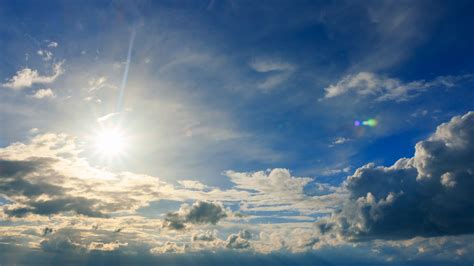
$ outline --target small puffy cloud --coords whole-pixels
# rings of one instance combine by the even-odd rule
[[[53,71],[52,75],[48,76],[43,76],[39,74],[37,70],[33,70],[29,68],[25,68],[19,71],[11,78],[6,83],[2,84],[3,86],[11,89],[18,90],[25,88],[30,87],[34,84],[48,84],[54,82],[60,75],[64,73],[64,69],[62,67],[63,62],[60,62],[53,65]]]
[[[393,165],[389,167],[377,166],[371,163],[357,169],[353,175],[346,180],[345,187],[350,195],[348,201],[340,212],[335,214],[331,222],[320,222],[318,226],[322,234],[335,230],[348,238],[358,240],[379,238],[384,239],[407,239],[419,236],[426,237],[468,234],[474,233],[472,225],[474,221],[474,202],[472,196],[474,189],[474,112],[470,112],[464,115],[452,118],[450,122],[440,125],[432,136],[425,140],[417,143],[414,157],[400,159]]]
[[[249,241],[252,237],[251,233],[249,231],[245,230],[241,230],[238,234],[233,234],[229,235],[226,241],[225,247],[227,248],[234,249],[245,249],[250,247],[250,243]]]
[[[101,242],[92,242],[87,246],[88,250],[94,250],[107,251],[111,251],[116,250],[123,246],[128,246],[128,243],[122,243],[118,241],[114,241],[114,242],[105,243]]]
[[[437,87],[453,87],[458,82],[465,79],[471,79],[474,75],[448,76],[440,76],[430,81],[420,80],[412,81],[407,83],[395,78],[391,78],[379,75],[369,72],[358,72],[360,73],[347,75],[335,84],[332,84],[324,89],[325,90],[325,94],[324,98],[332,98],[346,94],[351,93],[361,96],[372,96],[378,101],[405,101],[417,96],[425,90]]]
[[[49,98],[51,99],[56,97],[56,96],[52,89],[48,88],[44,89],[40,89],[35,92],[31,97],[35,98],[36,99],[40,99]]]
[[[218,238],[216,236],[217,232],[216,230],[210,231],[210,230],[208,231],[195,233],[192,237],[192,241],[213,241]]]
[[[351,139],[343,137],[337,137],[339,138],[335,138],[329,146],[330,147],[334,147],[335,145],[339,145],[349,142]]]
[[[59,44],[56,42],[52,41],[46,46],[49,48],[57,48]]]
[[[53,53],[47,50],[38,50],[37,53],[44,61],[50,61],[53,57]]]
[[[184,253],[187,247],[186,245],[180,245],[174,242],[168,241],[167,242],[160,246],[155,247],[151,249],[150,248],[150,253],[153,254],[173,253]]]
[[[191,207],[187,204],[183,204],[180,208],[178,212],[168,213],[166,217],[166,222],[164,226],[177,230],[185,228],[185,223],[202,224],[215,224],[223,218],[227,217],[226,212],[222,204],[218,203],[209,202],[201,201],[196,201]]]

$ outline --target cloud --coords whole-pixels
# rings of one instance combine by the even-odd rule
[[[33,70],[29,68],[25,68],[17,72],[13,77],[9,79],[7,83],[2,84],[3,86],[11,89],[18,90],[28,87],[30,87],[34,84],[48,84],[54,82],[60,75],[64,73],[64,69],[62,68],[63,62],[60,62],[53,65],[53,74],[49,76],[41,76],[37,70]]]
[[[46,89],[40,89],[35,92],[31,97],[38,99],[49,98],[51,99],[56,97],[56,96],[52,89],[48,88]]]
[[[99,242],[91,242],[88,247],[88,250],[95,250],[108,251],[112,251],[118,249],[123,246],[128,246],[128,243],[122,243],[118,241],[114,241],[114,242],[105,243]]]
[[[216,235],[217,233],[217,231],[215,230],[212,231],[208,230],[210,231],[201,232],[193,234],[192,239],[192,241],[213,241],[217,239]]]
[[[20,161],[0,160],[0,193],[7,196],[18,204],[14,205],[7,205],[4,209],[5,214],[14,217],[23,217],[29,214],[48,215],[71,211],[80,214],[92,217],[106,217],[98,211],[94,210],[94,206],[98,201],[85,198],[65,195],[65,189],[60,186],[54,185],[41,181],[32,182],[28,180],[31,176],[38,175],[44,175],[43,178],[54,176],[56,173],[51,169],[47,165],[53,161],[49,159],[33,158],[27,161]]]
[[[177,230],[185,228],[185,223],[202,224],[216,224],[220,220],[228,216],[222,204],[218,203],[200,201],[196,201],[191,207],[187,204],[182,204],[178,212],[171,213],[167,213],[165,226]]]
[[[241,230],[238,234],[233,234],[229,235],[227,239],[225,244],[226,248],[235,249],[245,249],[250,247],[250,243],[249,241],[252,237],[251,233],[249,231],[245,230]]]
[[[292,74],[296,68],[294,65],[288,63],[273,59],[258,59],[250,62],[250,67],[255,71],[262,74],[266,75],[265,79],[257,84],[257,87],[263,91],[269,91],[289,79]]]
[[[37,53],[40,57],[41,56],[44,61],[50,61],[52,59],[53,55],[53,53],[47,50],[38,50]]]
[[[46,46],[49,48],[57,48],[59,44],[56,42],[52,41]]]
[[[207,186],[198,181],[194,180],[180,180],[177,182],[187,189],[190,189],[203,190],[207,188]]]
[[[150,249],[150,253],[154,254],[173,253],[184,253],[186,249],[186,246],[184,245],[178,245],[177,243],[168,241],[166,243],[161,246],[153,247],[155,248]]]
[[[427,237],[457,235],[474,233],[474,201],[472,195],[474,188],[474,112],[470,112],[462,116],[456,116],[446,123],[440,125],[432,136],[425,140],[417,143],[414,157],[400,159],[393,165],[389,167],[377,166],[371,163],[357,169],[353,175],[348,177],[345,183],[345,187],[350,195],[349,199],[342,210],[334,215],[331,222],[322,222],[318,225],[322,234],[335,230],[352,240],[361,240],[378,238],[385,239],[408,239],[418,236]]]
[[[452,87],[456,85],[456,83],[466,79],[471,79],[474,75],[448,76],[440,76],[430,81],[420,80],[412,81],[407,83],[395,78],[391,78],[379,75],[369,72],[358,72],[360,73],[347,75],[335,84],[332,84],[324,89],[325,90],[325,94],[324,98],[334,98],[349,93],[353,93],[359,96],[369,97],[375,97],[375,101],[394,101],[398,102],[402,101],[406,101],[417,96],[424,91],[432,88],[441,87]]]

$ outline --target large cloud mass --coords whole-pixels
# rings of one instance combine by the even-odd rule
[[[345,185],[350,194],[350,199],[341,212],[334,215],[329,223],[323,222],[319,223],[320,232],[333,231],[327,229],[335,229],[341,234],[355,240],[379,238],[397,239],[410,238],[417,236],[427,237],[466,234],[474,233],[474,198],[471,194],[474,190],[474,112],[470,112],[464,115],[452,118],[450,122],[440,125],[434,134],[425,141],[421,141],[416,144],[416,151],[413,158],[402,158],[390,167],[376,166],[370,163],[356,170],[354,174],[347,179]]]

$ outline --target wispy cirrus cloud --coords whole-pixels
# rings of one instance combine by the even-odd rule
[[[263,91],[269,91],[273,89],[281,84],[290,78],[290,77],[296,69],[295,65],[280,60],[274,59],[266,59],[260,58],[255,60],[250,63],[250,67],[255,71],[265,75],[265,77],[263,81],[258,82],[257,87]]]
[[[363,97],[371,97],[380,102],[387,101],[395,101],[397,102],[406,101],[418,96],[427,90],[439,87],[452,87],[456,86],[458,82],[469,79],[472,79],[474,76],[470,74],[457,76],[440,76],[432,80],[419,80],[407,82],[404,82],[396,78],[391,78],[370,72],[360,72],[356,74],[351,74],[344,77],[336,83],[324,88],[325,92],[324,99],[333,98],[347,94],[354,94]]]

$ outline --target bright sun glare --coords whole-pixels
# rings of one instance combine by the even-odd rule
[[[115,128],[109,129],[103,129],[96,137],[96,148],[99,153],[104,156],[111,157],[119,155],[125,151],[126,145],[126,138],[123,133],[119,130]]]

